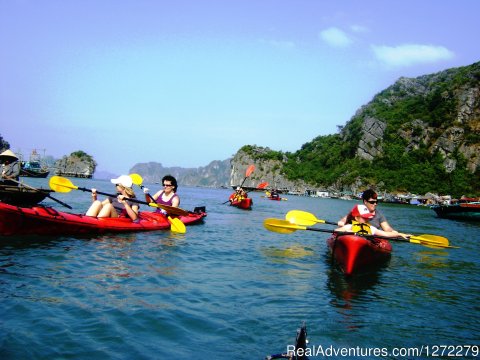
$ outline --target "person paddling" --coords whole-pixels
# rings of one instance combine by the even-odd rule
[[[352,219],[351,223],[347,224],[335,229],[335,232],[353,232],[359,235],[375,235],[387,237],[401,237],[407,239],[412,235],[409,234],[400,233],[394,230],[388,231],[381,230],[374,226],[369,223],[369,222],[374,216],[365,205],[355,205],[352,209],[350,213],[353,219]]]
[[[378,208],[378,200],[377,193],[371,189],[366,189],[362,194],[362,198],[363,204],[369,211],[373,216],[369,221],[369,223],[377,228],[381,229],[385,231],[395,231],[388,222],[384,214]],[[339,220],[337,225],[342,226],[351,222],[352,218],[351,212]]]
[[[109,217],[115,218],[118,217],[129,217],[135,222],[138,218],[139,205],[128,200],[129,199],[135,198],[135,194],[132,188],[133,183],[131,177],[127,175],[122,175],[118,178],[110,180],[114,184],[115,184],[118,195],[116,198],[108,198],[102,201],[97,199],[97,191],[93,188],[91,189],[92,197],[92,204],[85,214],[88,216],[92,216],[100,218]]]
[[[143,190],[145,194],[146,201],[149,202],[153,201],[159,204],[164,205],[175,207],[180,207],[180,197],[176,193],[178,186],[176,178],[170,175],[165,175],[162,179],[163,190],[161,190],[154,194],[153,196],[149,194],[149,189],[145,187]],[[157,212],[161,212],[165,214],[167,212],[162,209],[157,209]]]

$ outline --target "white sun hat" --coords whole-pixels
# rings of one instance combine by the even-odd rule
[[[111,182],[114,184],[119,184],[125,187],[129,187],[128,188],[132,187],[133,183],[133,181],[130,176],[126,175],[122,175],[117,178],[113,179],[111,179]]]

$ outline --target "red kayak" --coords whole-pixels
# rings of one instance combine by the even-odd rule
[[[375,238],[371,239],[356,235],[338,235],[334,235],[327,240],[327,244],[331,251],[336,262],[346,275],[350,275],[361,272],[375,266],[385,263],[391,257],[392,247],[388,240]]]
[[[127,232],[148,231],[169,229],[170,225],[169,221],[163,214],[154,212],[141,211],[139,215],[139,219],[135,222],[128,218],[100,218],[92,217],[81,214],[74,214],[66,212],[60,212],[51,207],[37,206],[26,208],[14,206],[0,202],[0,235],[67,235],[88,234],[116,232],[114,233]],[[195,224],[201,222],[206,215],[203,207],[187,216],[179,216],[178,218],[186,225]]]
[[[246,210],[251,210],[252,205],[253,203],[252,199],[247,197],[248,198],[243,198],[242,200],[238,201],[235,200],[230,203],[231,206],[233,206]],[[229,198],[229,200],[231,200],[235,197],[235,193],[233,193]]]

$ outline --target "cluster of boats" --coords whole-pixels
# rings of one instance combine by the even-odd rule
[[[449,204],[445,204],[433,205],[430,209],[434,210],[438,217],[443,218],[458,220],[469,220],[480,221],[480,198],[462,198],[458,200]]]

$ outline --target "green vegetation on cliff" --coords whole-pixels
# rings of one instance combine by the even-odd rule
[[[406,191],[423,194],[430,192],[445,194],[475,196],[480,195],[479,149],[480,145],[480,62],[475,64],[413,79],[401,78],[395,84],[376,95],[371,102],[359,110],[338,134],[316,137],[294,153],[284,153],[267,149],[260,151],[251,146],[245,146],[241,149],[259,160],[279,160],[282,164],[281,174],[290,180],[303,180],[316,186],[341,188],[375,186],[389,192]],[[366,124],[377,125],[376,129],[369,128]]]

